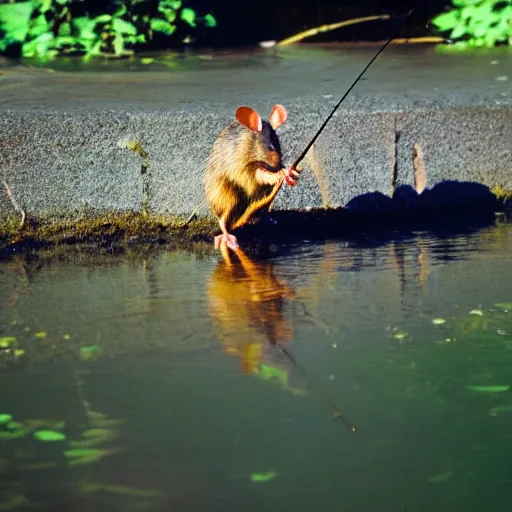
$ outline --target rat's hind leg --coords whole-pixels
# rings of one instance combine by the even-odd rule
[[[239,201],[236,191],[230,186],[224,186],[218,189],[216,196],[212,202],[213,209],[217,216],[222,234],[215,236],[214,241],[215,248],[219,249],[222,241],[224,241],[229,248],[234,249],[238,247],[237,238],[229,232],[231,230],[232,220],[235,215]]]
[[[214,239],[215,248],[218,249],[220,248],[220,244],[224,241],[228,247],[234,250],[238,248],[238,243],[236,237],[228,232],[226,225],[226,220],[231,212],[227,212],[229,213],[224,215],[219,219],[219,225],[221,229],[222,233],[221,235],[217,235]]]

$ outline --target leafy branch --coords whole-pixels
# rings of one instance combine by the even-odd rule
[[[0,4],[0,52],[7,52],[25,57],[53,58],[57,56],[76,55],[86,58],[101,56],[120,57],[131,55],[134,51],[146,49],[157,34],[161,45],[175,46],[178,37],[186,37],[203,26],[208,29],[216,26],[216,20],[210,12],[200,17],[192,8],[184,7],[181,0],[111,0],[105,4],[104,12],[95,15],[87,10],[85,0],[32,0]]]
[[[451,0],[455,8],[439,15],[431,21],[441,32],[450,32],[449,37],[454,40],[460,45],[465,45],[475,47],[493,47],[499,44],[507,44],[512,45],[512,2],[503,0]]]

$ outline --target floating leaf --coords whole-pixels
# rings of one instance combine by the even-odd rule
[[[39,440],[45,442],[51,442],[62,441],[66,439],[66,436],[62,433],[50,430],[41,430],[34,433],[34,437]]]
[[[11,414],[3,413],[1,414],[0,415],[0,425],[3,425],[9,423],[13,418],[13,416]]]
[[[15,349],[13,353],[16,358],[21,357],[24,355],[25,355],[25,350],[21,349]]]
[[[446,323],[446,320],[442,318],[436,318],[432,320],[432,323],[435,325],[442,325]]]
[[[470,390],[481,393],[490,393],[505,392],[509,390],[511,386],[507,385],[496,385],[492,386],[467,386],[469,390]]]
[[[141,58],[140,61],[143,65],[147,65],[153,63],[155,59],[147,57],[148,58]]]
[[[262,473],[252,473],[250,477],[251,481],[259,483],[260,482],[266,482],[272,479],[276,476],[276,472],[272,471],[268,471],[270,472]]]
[[[512,302],[503,302],[501,303],[495,303],[494,306],[498,308],[503,309],[512,310]]]
[[[474,309],[469,312],[469,315],[476,316],[483,316],[483,312],[482,311],[478,309]]]
[[[39,331],[41,332],[37,332],[33,335],[37,338],[45,338],[47,337],[47,333],[43,331]]]
[[[14,337],[0,337],[0,349],[5,349],[9,348],[13,345],[16,344],[16,338]]]
[[[101,351],[101,347],[97,345],[92,345],[88,346],[84,346],[80,348],[80,357],[84,360],[88,360],[92,358],[95,354],[100,352]]]

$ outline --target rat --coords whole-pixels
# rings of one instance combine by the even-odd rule
[[[276,131],[287,119],[288,115],[285,108],[278,104],[273,107],[268,121],[263,121],[259,114],[250,107],[242,106],[236,110],[235,120],[224,128],[214,144],[207,161],[204,182],[206,198],[210,207],[218,219],[222,234],[215,237],[214,244],[217,249],[223,241],[230,249],[235,249],[239,246],[236,238],[231,231],[243,226],[253,219],[257,213],[266,213],[284,181],[291,186],[296,186],[300,171],[294,168],[287,169],[283,168],[281,147]]]

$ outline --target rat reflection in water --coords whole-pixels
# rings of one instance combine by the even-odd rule
[[[295,297],[295,291],[275,276],[272,263],[266,261],[256,262],[251,260],[239,246],[235,251],[230,251],[224,242],[220,246],[223,259],[219,262],[208,283],[209,312],[213,320],[218,337],[227,353],[240,358],[242,372],[266,379],[277,379],[287,389],[295,393],[306,394],[302,390],[291,387],[288,381],[294,365],[275,345],[289,342],[293,336],[294,330],[286,315],[286,307]]]

